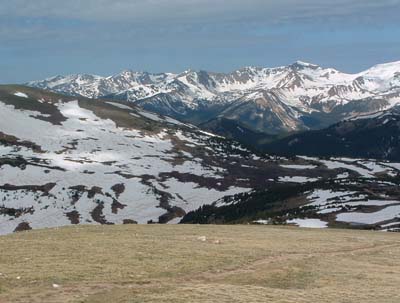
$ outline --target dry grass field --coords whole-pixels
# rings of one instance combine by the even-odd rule
[[[278,302],[283,303],[322,302],[356,302],[369,303],[400,302],[400,234],[343,230],[310,230],[286,227],[246,226],[147,225],[119,226],[82,226],[24,232],[0,237],[0,302],[52,302],[133,302]]]

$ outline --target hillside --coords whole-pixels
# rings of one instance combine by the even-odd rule
[[[167,117],[148,112],[129,103],[106,100],[96,100],[79,97],[68,97],[37,89],[20,86],[0,86],[0,235],[22,230],[80,224],[178,223],[188,214],[205,205],[225,206],[229,203],[235,205],[235,195],[266,191],[274,192],[282,187],[295,194],[287,205],[291,209],[312,203],[313,199],[305,192],[290,189],[303,184],[311,191],[318,191],[322,184],[333,184],[330,189],[334,191],[333,197],[340,199],[344,192],[350,192],[353,207],[342,207],[327,217],[320,217],[325,223],[335,227],[336,217],[340,218],[341,214],[351,213],[364,206],[374,219],[374,223],[381,223],[380,214],[397,208],[400,200],[397,176],[400,168],[399,164],[357,159],[328,159],[294,157],[290,158],[271,156],[255,152],[233,141],[204,132],[195,127]],[[397,212],[391,212],[390,217],[384,216],[384,224],[395,223]],[[282,223],[286,219],[311,218],[301,213],[298,217],[282,218],[274,212]],[[344,185],[332,183],[338,177]],[[331,202],[323,199],[321,205]],[[267,206],[270,200],[263,200]],[[377,228],[375,224],[367,228]],[[255,219],[268,219],[264,216]]]
[[[400,106],[396,106],[388,110],[367,115],[360,115],[343,121],[321,130],[310,131],[292,135],[265,145],[263,146],[263,150],[270,153],[277,153],[281,155],[302,155],[324,157],[355,157],[370,158],[394,161],[400,161]]]
[[[0,237],[0,303],[47,303],[154,302],[270,302],[304,303],[309,302],[328,303],[351,302],[376,303],[394,303],[400,300],[398,289],[400,281],[400,244],[397,234],[341,230],[310,230],[291,228],[256,226],[189,226],[132,225],[122,226],[72,227],[24,232]]]
[[[188,211],[227,195],[243,191],[265,184],[265,180],[239,178],[240,164],[257,162],[266,169],[260,158],[236,144],[205,133],[192,126],[184,124],[168,117],[162,117],[122,103],[64,96],[20,86],[0,86],[0,171],[0,197],[0,233],[7,233],[15,230],[85,223],[110,224],[159,222],[165,223],[183,216]]]
[[[43,80],[29,82],[28,85],[74,96],[83,96],[91,98],[109,98],[131,102],[147,110],[166,115],[195,124],[203,124],[214,118],[213,128],[218,129],[215,124],[226,119],[232,120],[254,132],[262,132],[272,135],[277,135],[297,131],[322,128],[357,114],[362,114],[389,108],[400,102],[400,62],[381,64],[359,73],[349,74],[333,69],[299,61],[290,65],[272,68],[256,67],[247,67],[228,73],[221,73],[189,70],[178,74],[170,73],[153,74],[126,70],[118,74],[106,77],[79,74],[66,76],[58,76]]]
[[[261,148],[267,143],[278,139],[278,137],[273,135],[269,135],[261,132],[257,132],[240,124],[238,121],[221,117],[219,117],[208,121],[199,125],[200,128],[205,129],[214,133],[230,139],[235,140],[250,147],[255,148]]]
[[[387,179],[383,181],[374,181],[366,179],[355,179],[347,176],[345,179],[339,177],[335,180],[326,180],[297,184],[281,184],[265,190],[257,190],[247,193],[238,194],[230,197],[226,197],[211,205],[205,205],[195,211],[190,212],[182,219],[180,223],[213,224],[267,224],[271,225],[284,224],[306,227],[325,228],[329,227],[379,230],[383,231],[400,232],[400,177]]]

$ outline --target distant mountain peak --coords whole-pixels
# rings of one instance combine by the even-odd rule
[[[143,108],[163,114],[172,115],[180,119],[187,119],[191,122],[202,123],[221,114],[228,115],[230,119],[245,120],[257,131],[268,131],[272,128],[278,132],[298,130],[309,128],[308,116],[316,113],[333,116],[333,122],[355,115],[389,108],[400,102],[400,61],[377,65],[359,74],[347,74],[331,68],[324,68],[318,65],[299,60],[288,66],[269,68],[247,66],[229,73],[220,73],[189,69],[179,74],[138,72],[125,70],[118,74],[108,77],[85,75],[59,76],[41,81],[31,82],[27,85],[70,95],[97,98],[104,97],[133,102]],[[249,103],[250,108],[245,109],[245,103],[259,91],[273,94],[275,98],[266,98],[263,109],[272,113],[261,112]],[[322,116],[316,119],[326,126]],[[312,121],[312,128],[320,124]],[[289,120],[291,127],[287,127]]]
[[[315,69],[321,67],[318,65],[314,64],[298,60],[299,61],[297,61],[291,65],[291,67],[306,68],[310,68]]]

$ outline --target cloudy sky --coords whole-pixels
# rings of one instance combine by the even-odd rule
[[[297,60],[301,60],[334,67],[347,72],[357,72],[378,63],[400,60],[400,0],[245,0],[47,0],[0,0],[0,83],[18,83],[59,74],[88,73],[107,75],[116,73],[123,69],[144,70],[154,72],[168,71],[177,72],[191,68],[215,71],[230,71],[236,68],[250,65],[261,66],[277,66],[289,64]]]

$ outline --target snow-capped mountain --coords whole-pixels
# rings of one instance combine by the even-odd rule
[[[194,123],[203,123],[218,117],[239,121],[243,125],[257,131],[262,131],[274,134],[305,129],[320,128],[339,121],[352,115],[386,109],[400,102],[400,61],[376,66],[357,74],[347,74],[331,68],[325,68],[312,64],[299,61],[289,66],[270,68],[247,67],[230,73],[219,73],[189,70],[179,74],[166,73],[162,74],[152,74],[144,72],[125,71],[114,76],[106,77],[87,75],[59,76],[41,81],[31,82],[27,85],[70,95],[94,98],[110,98],[133,102],[145,109],[168,115]]]

